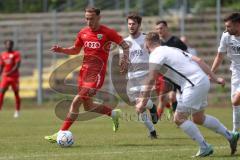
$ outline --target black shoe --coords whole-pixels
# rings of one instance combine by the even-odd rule
[[[152,139],[157,139],[158,138],[155,130],[151,132],[150,133],[149,138]]]
[[[159,119],[159,118],[157,114],[157,108],[155,104],[152,105],[154,106],[150,109],[149,109],[151,116],[152,122],[153,124],[157,124],[157,123]]]
[[[172,108],[173,112],[175,112],[177,107],[178,102],[176,101],[172,104]]]

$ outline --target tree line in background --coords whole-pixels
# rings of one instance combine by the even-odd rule
[[[43,12],[47,12],[55,10],[60,11],[82,11],[90,2],[94,2],[94,5],[102,9],[108,10],[117,9],[125,9],[125,0],[107,0],[109,1],[103,0],[0,0],[0,13],[22,13]],[[159,10],[158,0],[128,0],[129,4],[129,10],[139,10],[144,11],[144,15],[148,15],[149,16],[158,14]],[[190,11],[197,11],[206,7],[216,7],[216,0],[187,0],[187,5]],[[167,10],[170,8],[175,9],[179,8],[183,2],[183,0],[162,0],[162,9]],[[222,6],[226,7],[230,7],[234,9],[240,9],[240,2],[235,0],[221,0]]]

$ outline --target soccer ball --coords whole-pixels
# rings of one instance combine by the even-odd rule
[[[57,144],[62,147],[69,147],[74,143],[73,138],[73,136],[71,132],[69,131],[59,131],[57,138]]]

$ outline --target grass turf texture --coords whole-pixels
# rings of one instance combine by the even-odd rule
[[[74,145],[69,148],[62,148],[55,144],[51,144],[45,141],[42,137],[55,133],[59,128],[62,121],[57,118],[54,113],[54,103],[47,103],[38,108],[34,102],[24,102],[20,118],[16,119],[13,118],[13,105],[11,101],[10,103],[5,105],[3,109],[0,113],[0,160],[16,159],[17,160],[53,160],[57,159],[66,160],[77,160],[81,159],[88,160],[98,160],[102,159],[121,160],[129,159],[134,160],[140,160],[169,159],[173,160],[188,159],[197,152],[198,148],[197,143],[188,138],[185,134],[170,121],[165,120],[165,118],[156,125],[156,129],[160,138],[156,140],[149,140],[145,127],[141,123],[136,121],[136,117],[134,113],[134,109],[129,107],[122,107],[123,113],[129,113],[120,122],[120,130],[116,133],[112,132],[111,118],[104,116],[85,122],[76,122],[71,128],[74,138]],[[230,157],[230,151],[228,142],[221,136],[216,134],[211,131],[204,128],[200,128],[207,141],[213,145],[214,149],[214,155],[203,159],[229,160],[236,160],[240,158],[240,153],[238,150],[237,155]],[[206,112],[219,118],[229,129],[233,129],[231,119],[232,112],[230,107],[220,108],[213,108],[209,107]],[[129,115],[132,115],[131,120]]]

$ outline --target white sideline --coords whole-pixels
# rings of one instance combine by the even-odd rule
[[[97,152],[93,153],[91,152],[83,153],[77,152],[79,153],[63,153],[63,151],[61,155],[61,153],[55,154],[36,154],[32,155],[18,156],[10,156],[0,157],[0,160],[13,160],[27,158],[42,158],[47,157],[45,158],[56,157],[62,157],[86,155],[107,155],[116,154],[133,153],[144,153],[161,152],[168,152],[175,151],[177,150],[175,149],[161,149],[157,150],[140,150],[124,151],[120,152],[122,151],[104,152]],[[216,146],[215,145],[214,150],[218,150],[225,149],[229,148],[229,146]],[[184,151],[197,150],[197,148],[179,148],[181,149],[176,149],[179,151]]]

